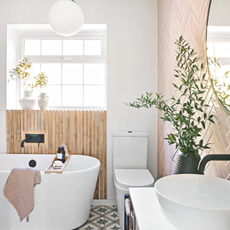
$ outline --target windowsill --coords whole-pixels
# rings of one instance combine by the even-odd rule
[[[66,111],[71,110],[105,110],[106,112],[107,108],[98,107],[96,108],[97,107],[93,108],[92,107],[90,108],[48,108],[45,110],[41,110],[38,108],[30,109],[14,108],[8,108],[5,110],[10,110],[10,111],[14,110],[18,110],[27,111],[25,110],[32,111],[51,111],[49,110],[56,111],[64,111],[68,110]]]

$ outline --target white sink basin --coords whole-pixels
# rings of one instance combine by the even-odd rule
[[[156,194],[163,213],[167,220],[178,230],[230,230],[230,181],[215,177],[191,174],[182,174],[178,175],[166,176],[156,181],[155,186]]]

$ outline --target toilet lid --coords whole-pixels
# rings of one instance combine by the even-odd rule
[[[136,187],[148,187],[153,186],[154,182],[154,179],[150,173],[149,170],[145,169],[115,169],[114,172],[115,178],[117,185],[123,188]]]

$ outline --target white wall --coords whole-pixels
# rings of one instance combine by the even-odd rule
[[[107,154],[108,182],[108,199],[114,199],[114,195],[112,179],[112,131],[125,131],[129,130],[136,131],[144,131],[149,133],[148,160],[148,167],[156,179],[157,175],[157,120],[155,107],[148,110],[143,109],[139,110],[123,105],[123,102],[129,102],[147,91],[157,91],[157,0],[76,0],[77,4],[81,7],[85,15],[85,23],[94,24],[107,24],[108,77],[108,101],[108,115],[107,119],[108,123]],[[6,96],[6,74],[8,71],[6,68],[6,32],[7,24],[48,24],[47,14],[51,6],[56,0],[22,0],[18,1],[14,0],[8,0],[6,1],[0,0],[0,68],[0,113],[1,127],[0,131],[1,147],[0,153],[6,153],[6,127],[5,122]]]
[[[230,1],[228,0],[212,0],[210,8],[209,15],[208,25],[215,26],[230,26],[230,12],[229,14],[230,6]]]

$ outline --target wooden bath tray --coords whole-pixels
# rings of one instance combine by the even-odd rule
[[[45,174],[55,173],[62,174],[62,173],[64,170],[69,161],[71,156],[71,152],[68,152],[69,156],[66,158],[65,163],[64,163],[62,168],[60,169],[54,169],[53,166],[54,161],[58,160],[57,159],[57,156],[55,156],[52,162],[45,170]]]

